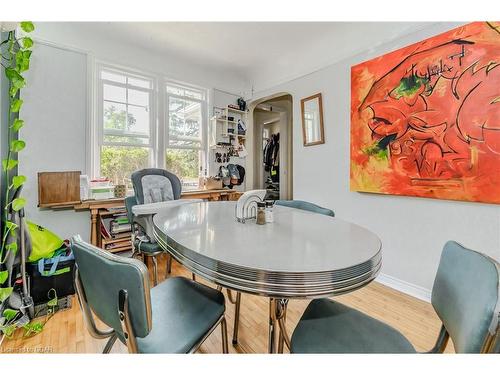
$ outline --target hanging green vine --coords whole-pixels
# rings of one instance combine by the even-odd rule
[[[0,258],[0,306],[12,294],[13,288],[9,285],[5,286],[10,276],[5,264],[9,252],[16,253],[18,249],[16,231],[17,225],[9,220],[9,210],[19,211],[25,206],[26,200],[22,197],[12,198],[12,193],[26,182],[26,176],[14,174],[14,170],[18,166],[17,154],[25,148],[25,142],[17,136],[20,129],[24,126],[24,121],[18,116],[24,102],[19,97],[19,90],[26,86],[26,81],[23,75],[29,68],[33,44],[33,40],[28,36],[16,37],[16,31],[9,31],[7,39],[0,42],[0,61],[9,83],[9,103],[7,124],[0,124],[7,127],[8,147],[6,158],[2,160],[2,173],[4,173],[6,186],[4,188],[5,205],[2,209],[2,216]],[[0,318],[0,328],[4,333],[8,332],[9,322],[16,314],[10,309],[4,309]],[[34,30],[33,22],[21,22],[19,26],[24,33],[29,34]]]

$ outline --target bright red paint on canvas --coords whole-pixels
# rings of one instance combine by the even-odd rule
[[[426,197],[496,203],[500,203],[500,24],[493,22],[475,22],[352,67],[351,76],[351,190]]]

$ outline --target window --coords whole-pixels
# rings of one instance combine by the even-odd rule
[[[93,177],[101,176],[109,178],[115,184],[125,184],[131,190],[130,176],[136,170],[150,167],[165,168],[178,176],[181,180],[184,190],[198,188],[200,172],[206,171],[207,125],[207,89],[170,82],[157,75],[148,75],[121,69],[110,65],[97,64],[96,114],[93,131],[95,140],[92,146],[91,161]]]
[[[166,145],[166,169],[177,175],[181,180],[184,189],[196,189],[199,185],[199,177],[205,168],[206,145],[205,138],[207,133],[206,122],[206,90],[166,83],[166,107],[167,111],[166,122],[166,136],[167,140]]]
[[[108,177],[115,184],[127,184],[130,188],[130,174],[136,170],[152,166],[154,153],[153,130],[154,116],[152,112],[153,94],[153,79],[128,73],[105,67],[98,70],[99,78],[99,116],[98,121],[100,125],[99,164],[99,175]]]

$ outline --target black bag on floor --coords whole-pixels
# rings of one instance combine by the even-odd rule
[[[55,289],[58,299],[66,296],[75,294],[74,284],[75,264],[75,260],[70,248],[65,246],[55,252],[53,257],[49,258],[43,258],[38,261],[27,264],[27,269],[30,279],[30,293],[35,303],[42,303],[46,302],[50,299],[49,292],[51,289]]]

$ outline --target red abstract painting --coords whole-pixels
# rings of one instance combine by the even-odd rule
[[[351,67],[351,159],[350,183],[352,191],[357,191],[492,203],[500,203],[500,22],[475,22]]]

